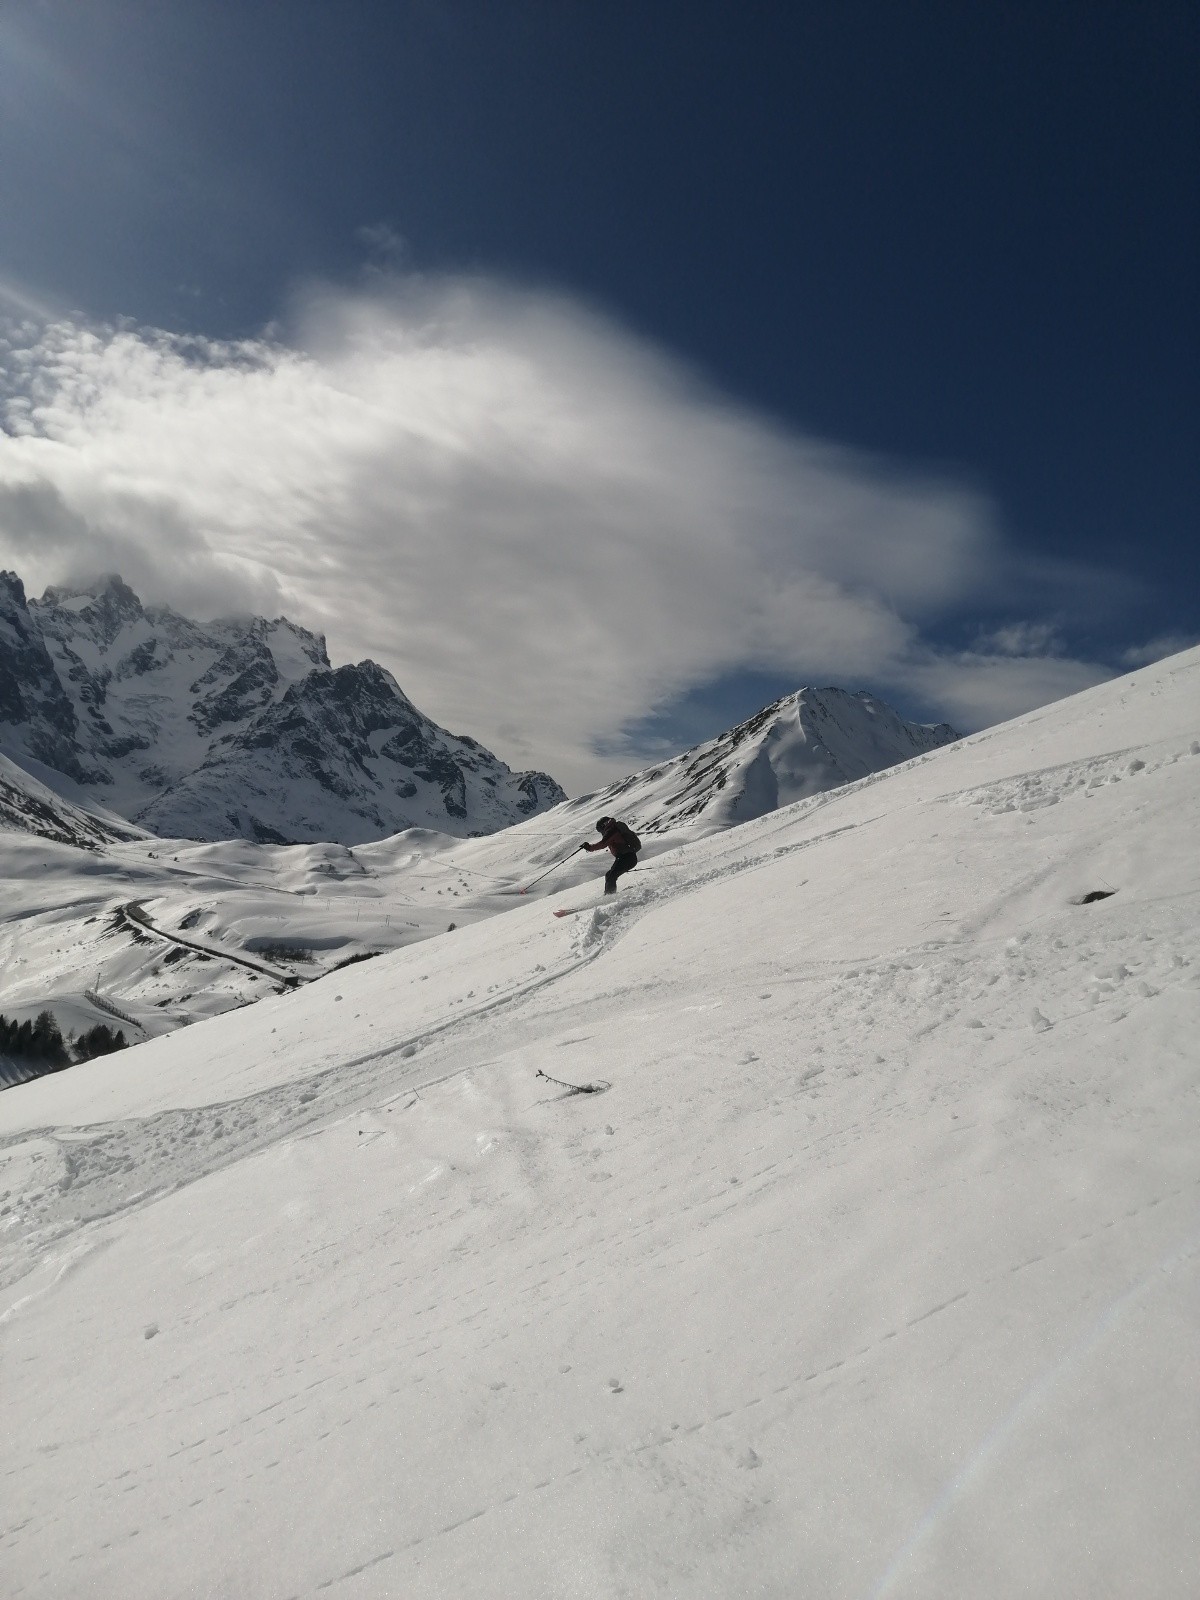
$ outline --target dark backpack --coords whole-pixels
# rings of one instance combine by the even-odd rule
[[[615,828],[622,836],[627,850],[636,853],[640,851],[642,846],[639,836],[624,822],[616,821]]]

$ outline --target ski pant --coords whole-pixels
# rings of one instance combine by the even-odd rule
[[[616,889],[616,880],[622,875],[637,866],[637,856],[635,852],[629,851],[621,854],[616,857],[611,867],[605,876],[605,893],[613,893]]]

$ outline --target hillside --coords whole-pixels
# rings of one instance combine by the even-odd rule
[[[72,804],[5,757],[0,755],[0,832],[29,834],[37,839],[95,852],[105,845],[129,842],[142,836],[142,831],[125,823],[122,819],[98,808],[88,809]]]
[[[859,1596],[1189,1596],[1194,1588],[1200,1412],[1193,1372],[1199,1293],[1200,651],[1193,651],[863,780],[656,855],[608,905],[581,885],[82,1068],[0,1094],[0,1330],[8,1421],[0,1446],[9,1518],[0,1553],[7,1593],[376,1597]]]

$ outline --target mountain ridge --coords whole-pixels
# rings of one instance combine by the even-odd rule
[[[83,587],[56,586],[30,601],[17,574],[0,572],[0,751],[21,766],[36,761],[42,782],[60,773],[92,800],[150,830],[198,840],[237,836],[284,844],[328,840],[349,845],[421,825],[459,836],[492,832],[566,799],[562,789],[544,772],[515,772],[471,737],[449,734],[416,708],[389,673],[372,661],[334,668],[322,637],[284,618],[226,617],[201,625],[164,606],[144,606],[134,591],[115,574]]]
[[[639,831],[658,835],[690,824],[708,832],[748,821],[778,808],[851,782],[956,741],[961,736],[948,724],[919,724],[903,718],[882,700],[867,692],[805,686],[779,698],[733,728],[673,758],[633,774],[571,804],[589,811],[616,805],[636,815]]]

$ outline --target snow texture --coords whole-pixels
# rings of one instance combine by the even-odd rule
[[[574,862],[562,891],[94,1063],[0,1094],[0,1342],[5,1398],[0,1585],[6,1595],[461,1597],[943,1597],[1191,1597],[1197,1592],[1200,1392],[1194,1378],[1200,1297],[1200,652],[1191,652],[862,780],[657,853],[589,914],[556,920],[597,866]],[[371,846],[373,867],[415,853],[412,875],[439,859],[433,839]],[[537,1075],[612,1088],[575,1095]]]

